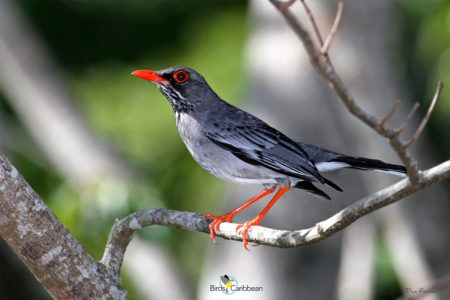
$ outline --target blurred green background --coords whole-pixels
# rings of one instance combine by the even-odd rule
[[[7,150],[8,156],[28,181],[45,200],[55,213],[95,259],[100,259],[113,220],[140,209],[159,207],[203,213],[223,211],[220,194],[223,189],[221,182],[196,165],[178,137],[170,105],[154,86],[131,76],[130,72],[136,69],[159,69],[174,65],[184,65],[194,68],[204,75],[215,91],[225,99],[233,103],[241,100],[246,84],[243,56],[248,30],[248,1],[158,1],[15,1],[43,40],[60,66],[77,101],[76,105],[95,134],[116,149],[128,164],[139,173],[139,179],[132,183],[102,182],[82,191],[76,190],[49,167],[49,163],[29,136],[0,92],[0,109],[13,131],[24,139],[24,151]],[[441,160],[448,158],[450,151],[450,101],[450,1],[398,0],[397,4],[400,27],[395,32],[398,36],[395,50],[400,68],[404,70],[404,81],[413,100],[422,101],[423,113],[433,94],[438,79],[444,80],[445,88],[428,128]],[[210,241],[207,235],[165,228],[141,229],[140,235],[164,246],[172,254],[194,285],[198,279],[206,246]],[[380,246],[377,264],[377,299],[388,299],[400,292],[385,252]],[[124,273],[124,284],[129,293],[129,299],[136,299],[133,284]]]

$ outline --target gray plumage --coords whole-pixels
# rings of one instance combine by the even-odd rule
[[[320,173],[343,168],[351,168],[389,172],[401,175],[405,173],[405,168],[401,166],[385,163],[379,160],[344,155],[311,145],[296,142],[258,118],[222,100],[209,86],[201,75],[194,70],[184,67],[173,67],[156,72],[159,82],[153,81],[170,102],[174,110],[177,127],[181,137],[187,148],[193,157],[201,166],[214,175],[224,180],[242,183],[258,183],[270,188],[276,185],[287,185],[305,190],[320,197],[329,199],[328,195],[316,187],[313,183],[324,184],[341,191],[337,185],[323,177]],[[182,77],[183,82],[177,80],[177,75]]]

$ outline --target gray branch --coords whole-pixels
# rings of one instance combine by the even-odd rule
[[[102,264],[94,260],[56,217],[50,209],[6,158],[0,154],[0,236],[7,242],[10,247],[19,257],[45,289],[56,299],[126,299],[126,293],[121,286],[120,277],[116,276]]]
[[[432,184],[450,177],[450,160],[449,160],[421,173],[422,179],[419,183],[413,183],[407,178],[373,194],[363,198],[340,211],[331,217],[310,228],[292,231],[279,230],[256,226],[251,227],[248,233],[248,240],[256,243],[275,247],[286,248],[305,246],[327,238],[348,226],[358,219],[371,212],[400,200],[411,194]],[[144,227],[155,225],[169,226],[198,232],[209,233],[208,220],[202,214],[163,209],[149,209],[136,212],[122,219],[116,221],[111,231],[103,258],[102,263],[115,272],[119,273],[125,250],[135,231]],[[239,241],[243,239],[236,231],[238,224],[228,223],[222,223],[216,236]]]

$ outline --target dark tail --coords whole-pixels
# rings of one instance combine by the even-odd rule
[[[406,174],[406,168],[403,166],[394,164],[386,163],[380,160],[354,156],[350,156],[327,150],[313,145],[297,142],[301,148],[305,151],[313,161],[320,172],[326,172],[344,168],[348,168],[377,171],[391,173],[396,175],[403,176]],[[305,190],[310,193],[325,199],[330,199],[329,196],[310,182],[300,181],[293,187]],[[343,190],[334,183],[327,179],[322,177],[324,180],[324,184],[329,186],[339,191]]]
[[[311,158],[316,165],[316,166],[323,164],[324,167],[330,171],[342,168],[351,168],[365,170],[370,170],[386,172],[395,174],[400,176],[406,174],[406,170],[405,167],[399,165],[386,163],[380,160],[375,159],[371,159],[363,157],[351,156],[342,154],[321,148],[316,146],[298,142],[298,143],[307,153]],[[340,166],[332,165],[334,163],[343,163]],[[328,168],[326,167],[327,163],[331,163]]]
[[[302,189],[310,193],[319,197],[327,200],[331,200],[331,198],[324,192],[315,186],[310,182],[306,181],[300,181],[293,187],[300,189]]]
[[[356,157],[341,155],[338,157],[336,157],[328,161],[328,163],[341,163],[345,164],[340,168],[350,168],[364,170],[378,171],[390,173],[401,176],[404,176],[406,173],[406,168],[400,165],[386,163],[380,160],[361,157]],[[310,182],[304,181],[300,181],[293,187],[297,188],[302,189],[321,198],[328,200],[331,200],[329,196],[324,192],[315,186]],[[324,183],[329,186],[339,191],[343,190],[338,186],[329,180],[324,177]]]
[[[349,165],[348,168],[358,169],[365,170],[371,170],[384,172],[391,173],[398,175],[402,175],[406,174],[406,168],[403,166],[394,164],[386,163],[380,160],[361,157],[357,157],[349,156],[341,155],[343,156],[333,158],[333,159],[329,161],[335,162],[339,162],[344,163]]]

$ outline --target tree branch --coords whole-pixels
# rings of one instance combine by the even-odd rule
[[[378,192],[363,198],[340,211],[333,216],[318,223],[314,226],[306,229],[291,231],[271,229],[259,226],[251,227],[248,233],[248,240],[260,244],[277,247],[286,248],[305,246],[327,238],[348,226],[358,219],[371,212],[400,200],[415,192],[450,176],[450,160],[423,172],[423,180],[419,183],[414,184],[407,178]],[[136,212],[120,220],[116,220],[109,237],[103,257],[102,263],[115,272],[119,273],[124,253],[128,244],[136,230],[153,225],[160,225],[174,227],[198,232],[209,233],[209,221],[202,214],[163,209],[149,209]],[[235,231],[239,224],[229,223],[222,223],[217,234],[223,238],[241,241],[243,237]]]
[[[83,247],[70,233],[6,158],[0,154],[0,234],[3,238],[47,291],[56,299],[126,299],[126,292],[121,288],[120,277],[114,275],[102,264],[97,262],[87,253]]]
[[[279,0],[269,0],[280,12],[302,42],[313,66],[316,70],[326,81],[336,93],[338,97],[350,113],[362,121],[381,135],[389,140],[392,147],[402,161],[406,168],[409,178],[414,183],[421,181],[421,175],[417,167],[417,163],[411,156],[407,150],[408,146],[418,138],[422,130],[420,127],[410,142],[404,143],[400,140],[398,132],[392,128],[387,127],[381,118],[379,119],[365,111],[358,105],[338,74],[334,69],[328,55],[322,54],[322,43],[316,44],[303,24],[287,9],[282,9],[284,3]],[[314,18],[311,14],[310,10],[305,6],[307,12],[314,25]],[[443,85],[440,82],[436,94],[438,97]],[[338,16],[342,14],[342,8],[338,10]],[[432,102],[434,107],[437,100]],[[301,0],[304,5],[306,0]],[[321,34],[316,31],[316,35]]]

